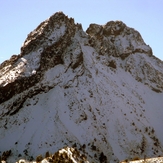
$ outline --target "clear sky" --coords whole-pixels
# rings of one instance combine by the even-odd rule
[[[0,63],[9,58],[14,54],[19,54],[21,46],[29,33],[33,30],[43,21],[48,18],[54,13],[58,11],[63,11],[67,15],[74,18],[76,23],[81,23],[85,31],[90,23],[95,23],[103,25],[112,20],[120,20],[124,22],[127,26],[132,27],[139,31],[143,38],[146,43],[152,47],[154,55],[162,60],[163,60],[163,0],[79,0],[17,0],[0,0]]]

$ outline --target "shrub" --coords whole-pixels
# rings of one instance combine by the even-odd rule
[[[141,159],[137,156],[135,156],[132,160],[133,161]]]
[[[42,161],[43,159],[42,155],[38,155],[36,158],[36,161],[37,163]]]

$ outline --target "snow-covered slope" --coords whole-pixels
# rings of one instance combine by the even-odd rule
[[[10,60],[6,61],[0,65],[0,156],[3,151],[12,150],[12,155],[8,161],[18,160],[22,157],[28,159],[35,157],[48,151],[55,152],[66,146],[70,147],[72,146],[84,152],[89,162],[116,162],[138,156],[143,158],[145,156],[149,157],[161,155],[163,152],[163,131],[162,127],[163,121],[163,62],[158,59],[153,55],[150,47],[146,45],[138,31],[128,27],[122,21],[109,22],[103,26],[92,23],[85,33],[80,24],[75,24],[73,19],[66,16],[61,12],[58,12],[42,23],[32,32],[28,36],[21,49],[21,53],[17,56],[12,56]]]

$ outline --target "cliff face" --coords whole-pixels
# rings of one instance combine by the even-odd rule
[[[48,19],[40,24],[35,30],[30,33],[21,48],[21,54],[12,57],[0,65],[0,151],[12,150],[13,155],[10,159],[18,159],[18,156],[34,157],[47,151],[55,152],[59,149],[66,146],[74,146],[78,149],[84,151],[88,161],[92,162],[116,162],[120,160],[137,156],[141,157],[148,156],[157,156],[162,154],[163,150],[163,131],[161,126],[163,123],[163,63],[153,55],[150,47],[145,44],[139,32],[126,26],[123,22],[117,21],[112,21],[103,26],[95,24],[91,24],[85,33],[80,24],[75,24],[73,19],[66,16],[61,12],[53,15]]]

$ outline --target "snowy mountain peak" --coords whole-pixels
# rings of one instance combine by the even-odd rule
[[[119,21],[110,21],[103,26],[95,24],[90,24],[90,25],[86,32],[90,35],[96,40],[99,40],[99,43],[97,45],[97,49],[101,49],[101,52],[104,53],[104,52],[108,53],[108,54],[116,57],[120,57],[123,59],[124,59],[129,55],[135,53],[144,53],[150,55],[148,56],[152,56],[152,50],[149,46],[145,44],[139,32],[132,28],[127,27],[123,22]]]
[[[70,32],[69,30],[75,29],[74,19],[70,18],[70,19],[61,12],[57,12],[48,19],[43,22],[33,31],[29,34],[28,35],[21,49],[21,52],[22,56],[29,53],[29,52],[38,50],[40,47],[45,48],[57,42],[60,38],[60,37],[64,36],[66,32]]]
[[[105,56],[109,61],[106,63],[109,65],[114,67],[112,68],[118,67],[116,68],[120,67],[131,74],[136,80],[143,83],[148,86],[153,90],[157,92],[162,92],[163,90],[163,85],[162,81],[163,77],[162,69],[163,69],[161,61],[157,59],[153,56],[151,47],[148,45],[146,45],[141,36],[139,32],[132,28],[127,27],[123,22],[119,21],[110,21],[104,25],[90,24],[90,25],[86,32],[91,36],[90,40],[89,41],[92,47],[95,48],[99,55]]]
[[[10,60],[6,61],[0,65],[0,154],[5,151],[12,151],[13,155],[9,158],[12,162],[21,156],[29,158],[42,154],[48,151],[52,153],[67,146],[66,150],[72,147],[84,152],[89,162],[117,162],[120,160],[137,156],[141,157],[148,156],[148,157],[161,155],[163,151],[163,132],[161,128],[163,121],[162,117],[163,115],[163,62],[158,59],[153,55],[150,47],[146,45],[138,31],[128,27],[121,21],[113,21],[109,22],[104,25],[91,24],[85,33],[80,24],[75,24],[73,19],[66,16],[60,11],[43,22],[33,31],[28,36],[21,49],[21,54],[12,56]]]

